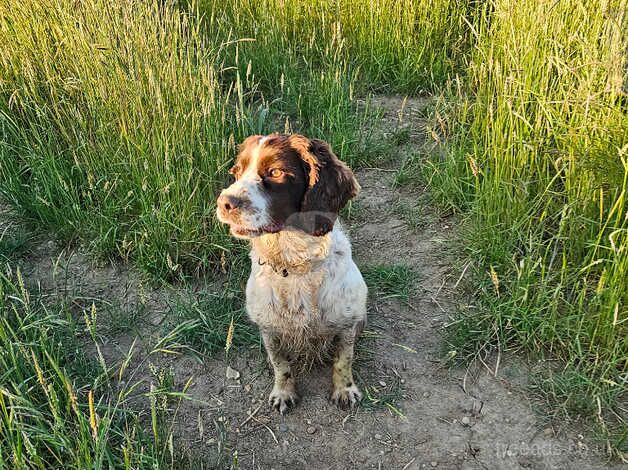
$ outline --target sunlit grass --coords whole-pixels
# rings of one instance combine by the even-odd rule
[[[86,336],[85,325],[76,322],[63,307],[45,306],[35,293],[28,292],[19,273],[12,279],[0,275],[0,413],[0,468],[26,469],[73,468],[156,468],[165,456],[154,445],[149,433],[145,433],[139,422],[139,414],[126,410],[125,402],[133,393],[133,387],[115,390],[109,380],[107,367],[86,356],[81,343]]]
[[[220,253],[232,244],[213,217],[214,193],[224,182],[225,168],[235,152],[235,143],[265,123],[254,121],[239,81],[224,85],[218,82],[216,56],[221,45],[207,41],[198,24],[172,7],[141,0],[113,4],[97,0],[82,2],[4,2],[0,8],[0,133],[0,192],[18,212],[47,226],[65,238],[80,238],[99,252],[134,259],[143,268],[160,277],[170,277],[218,261]]]
[[[453,143],[446,160],[435,160],[427,170],[437,196],[455,208],[468,209],[468,251],[477,262],[482,306],[457,325],[456,346],[474,354],[485,343],[510,347],[523,347],[563,359],[572,377],[583,377],[570,400],[561,401],[561,406],[586,401],[595,405],[597,420],[620,424],[614,429],[626,429],[622,420],[621,397],[626,395],[628,374],[628,207],[626,203],[628,172],[626,102],[624,83],[625,47],[621,38],[626,8],[625,1],[589,2],[575,0],[556,3],[498,0],[487,3],[485,13],[474,26],[477,44],[470,55],[468,76],[452,85],[451,100],[457,103],[449,117],[454,128]]]

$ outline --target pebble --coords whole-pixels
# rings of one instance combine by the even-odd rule
[[[285,423],[281,423],[280,425],[279,423],[279,431],[283,432],[287,432],[288,431],[288,427]]]
[[[438,466],[438,462],[437,461],[433,461],[429,464],[433,467],[437,467]]]
[[[429,392],[424,392],[423,394],[423,398],[428,398],[430,396]]]
[[[380,434],[375,434],[374,438],[377,440],[381,440],[382,439],[382,435]]]
[[[379,381],[379,384],[383,387],[387,386],[386,385],[386,382],[382,381]]]
[[[468,426],[471,422],[470,418],[467,416],[463,416],[465,417],[462,417],[461,421],[463,425],[467,425]]]
[[[240,378],[240,373],[236,370],[232,368],[229,366],[227,366],[226,373],[226,377],[229,379],[236,380]]]
[[[158,326],[161,324],[165,317],[165,315],[155,314],[156,315],[152,315],[149,319],[149,322],[154,326]]]
[[[545,429],[544,430],[543,432],[546,437],[551,437],[553,434],[553,429],[550,427],[549,427]]]
[[[309,426],[306,430],[308,434],[313,434],[315,433],[317,429],[313,426]]]
[[[400,383],[403,384],[405,384],[405,379],[400,379]]]

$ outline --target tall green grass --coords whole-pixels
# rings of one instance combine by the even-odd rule
[[[0,6],[0,193],[21,213],[51,229],[62,238],[81,238],[98,251],[135,259],[144,269],[164,278],[215,260],[230,241],[213,217],[215,192],[224,182],[225,169],[235,151],[234,144],[250,132],[258,132],[265,124],[246,102],[246,92],[240,81],[224,84],[219,82],[217,56],[222,45],[208,41],[188,15],[159,2],[136,0],[112,4],[101,0],[74,2],[62,0],[43,2],[27,0],[3,2]]]
[[[169,468],[165,454],[150,435],[144,432],[138,414],[126,409],[126,403],[134,393],[133,388],[115,390],[108,384],[110,369],[86,358],[82,343],[89,335],[63,307],[45,306],[37,296],[28,293],[18,272],[15,276],[0,275],[0,469],[103,468]]]
[[[456,126],[449,158],[432,166],[432,180],[441,197],[454,206],[469,209],[470,250],[484,273],[483,307],[458,324],[458,347],[475,350],[486,341],[544,351],[564,360],[567,368],[547,373],[578,378],[571,386],[552,388],[555,401],[577,413],[598,415],[616,422],[627,418],[622,403],[626,398],[628,375],[628,128],[624,79],[626,63],[625,0],[594,2],[575,0],[553,2],[492,0],[474,25],[475,47],[470,55],[468,73],[464,78],[453,119]],[[624,423],[615,443],[625,446],[628,433]]]
[[[263,89],[274,98],[293,98],[289,93],[299,93],[298,86],[330,70],[338,72],[334,79],[339,82],[357,73],[361,79],[353,85],[362,93],[367,90],[412,93],[434,90],[461,66],[470,39],[464,15],[475,11],[474,3],[463,0],[362,0],[351,2],[341,2],[334,0],[316,0],[307,2],[302,0],[231,0],[223,3],[213,0],[200,0],[197,5],[210,24],[210,33],[244,40],[240,48],[240,64],[246,66],[249,62]],[[296,83],[297,89],[287,89]],[[319,108],[325,110],[326,106],[319,104]]]
[[[259,97],[268,101],[277,121],[288,130],[296,130],[306,134],[324,136],[340,156],[354,166],[368,163],[383,155],[383,146],[374,141],[372,134],[373,111],[367,102],[361,105],[355,97],[364,98],[372,91],[393,92],[415,92],[432,90],[460,65],[468,38],[463,33],[467,29],[461,13],[471,9],[462,0],[445,0],[438,2],[419,0],[404,1],[374,0],[347,3],[325,0],[306,2],[299,0],[228,1],[200,0],[198,4],[192,4],[191,9],[201,16],[208,36],[236,43],[235,47],[222,49],[221,62],[227,65],[223,70],[223,81],[233,80],[236,73],[253,81]]]

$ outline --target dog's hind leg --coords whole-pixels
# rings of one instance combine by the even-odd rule
[[[265,332],[261,332],[262,338],[270,361],[274,370],[274,386],[269,398],[269,402],[271,406],[282,414],[286,412],[290,406],[295,405],[298,400],[298,396],[296,392],[296,384],[294,374],[291,368],[288,360],[279,348],[279,342],[277,337],[271,333]]]
[[[362,395],[354,381],[352,371],[352,366],[354,351],[354,344],[357,336],[362,327],[362,323],[354,325],[350,330],[344,331],[339,335],[334,360],[332,374],[332,384],[333,388],[331,398],[333,402],[342,407],[353,406],[357,404],[361,399]]]

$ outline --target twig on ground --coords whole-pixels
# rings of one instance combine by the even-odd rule
[[[272,437],[274,441],[278,444],[278,441],[275,434],[269,426],[268,426],[264,423],[260,422],[257,418],[253,417],[252,418],[252,419],[263,426],[268,430]]]
[[[252,419],[254,418],[254,417],[258,412],[261,408],[263,403],[262,403],[250,414],[248,416],[239,426],[240,429]]]

